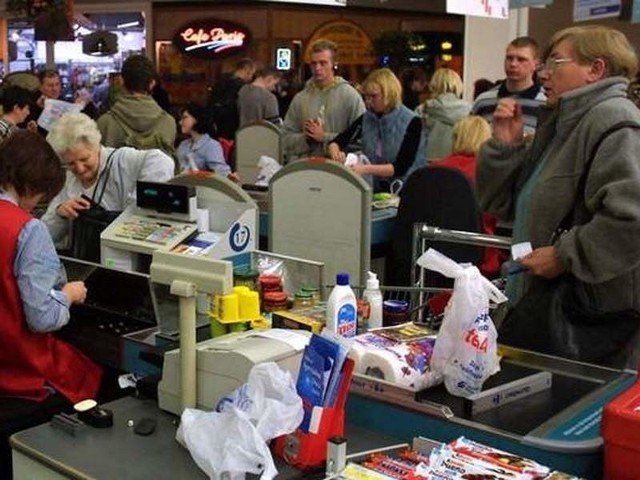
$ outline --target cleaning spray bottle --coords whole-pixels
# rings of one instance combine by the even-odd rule
[[[327,301],[326,310],[326,328],[344,337],[352,337],[356,335],[357,329],[357,305],[355,295],[349,284],[349,273],[337,273],[336,284],[332,290]]]
[[[369,303],[370,311],[368,322],[368,330],[382,327],[383,323],[383,298],[379,286],[379,281],[376,274],[373,272],[369,271],[367,277],[366,288],[363,293],[363,299]]]

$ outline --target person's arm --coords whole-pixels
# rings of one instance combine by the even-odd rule
[[[640,243],[636,239],[640,238],[640,170],[638,163],[638,153],[640,149],[640,135],[638,129],[624,128],[608,135],[602,142],[596,153],[587,179],[585,191],[585,200],[587,208],[593,215],[590,221],[583,225],[574,227],[560,237],[555,246],[563,266],[581,280],[590,283],[601,283],[621,275],[637,267],[640,262]]]
[[[172,158],[162,151],[158,149],[151,149],[153,150],[141,151],[136,151],[143,154],[143,162],[137,180],[157,182],[166,182],[174,177],[174,162]]]
[[[515,196],[514,189],[529,150],[529,146],[524,140],[524,126],[521,107],[513,98],[505,98],[500,100],[494,113],[493,138],[486,142],[481,148],[478,156],[476,182],[478,200],[483,211],[494,215],[503,220],[511,220],[514,213]]]
[[[392,163],[394,168],[392,176],[400,177],[404,176],[413,164],[414,164],[422,136],[422,123],[420,117],[415,116],[409,124],[397,155],[395,159],[390,159],[390,163]],[[426,167],[426,158],[423,158],[424,164]]]
[[[282,125],[282,120],[280,116],[278,101],[274,93],[269,92],[266,98],[265,107],[263,114],[263,119],[277,125]]]
[[[331,144],[336,144],[339,149],[343,150],[349,146],[354,140],[359,140],[361,133],[361,128],[363,117],[361,114],[355,121],[350,124],[348,128],[334,137]]]
[[[46,226],[53,241],[58,248],[66,248],[71,225],[71,220],[58,214],[57,210],[61,205],[70,200],[71,196],[69,192],[69,185],[71,173],[67,173],[66,183],[62,190],[51,200],[46,211],[43,215],[41,219]]]
[[[41,221],[33,219],[24,226],[18,238],[16,257],[14,263],[14,272],[20,293],[27,324],[32,331],[45,332],[57,330],[67,324],[69,320],[69,306],[73,300],[62,291],[63,285],[62,267],[46,227]]]
[[[212,138],[211,141],[207,141],[203,146],[201,153],[204,157],[205,161],[205,166],[207,170],[212,171],[219,175],[226,176],[231,172],[231,170],[225,159],[221,144]]]
[[[345,93],[338,98],[340,113],[347,119],[347,125],[351,125],[359,119],[365,113],[366,109],[363,99],[359,92],[353,87],[351,85],[345,84],[342,88]],[[335,141],[335,137],[341,132],[337,131],[325,130],[322,141],[326,147],[331,142]],[[325,126],[331,126],[325,124]]]
[[[162,122],[159,126],[159,130],[161,133],[163,139],[167,145],[174,146],[177,133],[177,126],[176,122],[170,114],[166,113],[162,117]]]

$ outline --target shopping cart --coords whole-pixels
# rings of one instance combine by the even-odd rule
[[[411,258],[412,265],[411,286],[380,285],[384,300],[401,300],[407,302],[409,306],[406,316],[406,321],[412,321],[419,324],[424,324],[430,328],[437,329],[440,325],[443,314],[443,310],[452,292],[452,288],[429,285],[429,277],[424,269],[417,265],[417,259],[435,242],[448,242],[483,247],[491,247],[503,249],[509,249],[511,245],[511,238],[503,236],[489,235],[463,231],[451,230],[430,226],[424,223],[414,224]],[[357,297],[361,298],[365,287],[357,285],[352,287]],[[492,280],[500,289],[504,290],[505,279],[501,278]],[[333,285],[325,285],[325,299]]]

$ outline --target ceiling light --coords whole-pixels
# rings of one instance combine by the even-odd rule
[[[117,24],[116,27],[117,28],[119,29],[122,28],[134,27],[140,25],[140,22],[138,21],[133,21],[124,23],[120,24]]]

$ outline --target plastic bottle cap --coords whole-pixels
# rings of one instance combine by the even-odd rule
[[[339,285],[349,285],[349,274],[344,272],[343,272],[337,274],[336,280],[336,284]]]
[[[379,281],[376,274],[373,272],[368,272],[368,274],[366,286],[367,289],[372,289],[376,290],[379,289]]]

